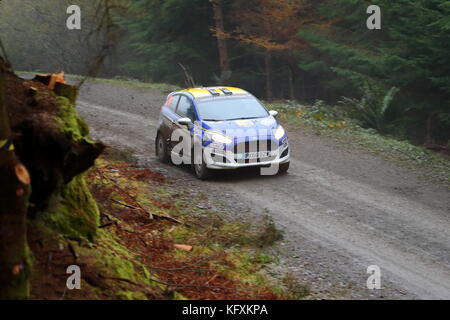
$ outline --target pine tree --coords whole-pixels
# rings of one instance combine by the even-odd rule
[[[335,19],[332,29],[325,31],[319,28],[311,28],[300,33],[311,43],[311,50],[299,64],[302,69],[315,76],[320,86],[333,88],[336,96],[363,96],[366,84],[386,91],[393,86],[400,89],[397,100],[397,118],[414,117],[412,122],[423,121],[429,117],[445,119],[450,116],[450,66],[448,62],[450,58],[450,1],[430,0],[399,0],[394,2],[386,0],[372,1],[338,0],[328,0],[321,5],[319,12],[329,19]],[[378,4],[382,10],[382,30],[368,30],[365,25],[368,16],[365,9],[371,4]],[[450,120],[446,126],[450,129]]]
[[[213,71],[219,69],[216,47],[216,40],[210,32],[210,27],[213,22],[212,4],[207,0],[194,0],[190,1],[180,0],[135,0],[130,6],[130,15],[122,21],[122,25],[127,31],[129,38],[129,44],[139,55],[140,59],[125,66],[137,75],[157,81],[173,82],[178,83],[183,82],[184,76],[179,64],[188,67],[194,75],[196,82],[205,82],[209,80]]]

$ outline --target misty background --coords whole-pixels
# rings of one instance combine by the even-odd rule
[[[232,85],[245,88],[259,97],[269,100],[294,100],[304,103],[325,102],[330,112],[343,107],[353,117],[360,120],[361,126],[374,129],[382,134],[408,140],[420,145],[434,143],[448,146],[450,129],[450,2],[433,0],[364,1],[344,0],[164,0],[40,0],[1,0],[0,5],[0,38],[10,61],[16,71],[53,72],[62,70],[69,74],[88,75],[109,78],[129,78],[149,82],[164,82],[187,86],[187,76],[192,77],[196,85]],[[377,3],[382,9],[382,30],[367,30],[367,6]],[[66,29],[67,7],[74,4],[81,6],[82,30]]]

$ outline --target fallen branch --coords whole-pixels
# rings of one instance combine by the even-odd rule
[[[220,274],[221,273],[217,272],[204,284],[207,285],[212,281],[216,279]]]
[[[68,246],[68,248],[71,254],[74,259],[74,261],[77,261],[78,257],[78,253],[75,250],[75,249],[71,243],[69,241]]]
[[[118,223],[114,222],[109,222],[105,224],[99,226],[98,228],[104,228],[108,227],[112,225],[116,225]]]
[[[98,274],[99,277],[108,280],[114,280],[128,283],[135,286],[145,290],[149,293],[152,294],[154,294],[154,289],[149,286],[137,283],[131,280],[123,278],[116,277],[112,277],[101,275],[103,274]]]
[[[137,205],[138,209],[145,213],[149,216],[150,219],[153,219],[153,214],[144,209],[127,191],[120,187],[116,181],[110,178],[105,176],[101,171],[97,169],[97,172],[103,179],[111,181],[114,185],[116,189],[126,197],[132,201]]]
[[[174,222],[178,224],[184,224],[184,223],[174,218],[169,216],[165,216],[153,214],[153,215],[156,220],[160,219],[161,220],[168,220]]]
[[[209,260],[215,259],[218,255],[214,255],[212,256],[203,258],[192,264],[176,268],[165,268],[148,265],[146,266],[150,269],[164,271],[171,272],[178,271],[182,271],[182,270],[194,268],[203,263]]]
[[[134,210],[137,210],[140,209],[134,206],[123,203],[114,199],[110,199],[110,201],[111,201],[118,204],[123,206]]]
[[[205,285],[189,284],[178,284],[170,283],[158,280],[151,278],[149,278],[149,280],[157,283],[165,285],[169,287],[192,288],[207,289],[211,289],[229,291],[235,291],[238,289],[236,288],[231,288],[216,286]],[[104,276],[100,274],[99,273],[99,277],[110,280],[114,280],[128,283],[149,290],[151,290],[149,286],[141,284],[139,284],[131,280],[124,278],[116,277]]]
[[[203,289],[212,289],[230,291],[235,291],[238,289],[236,288],[231,288],[216,286],[205,285],[191,284],[177,284],[169,283],[151,278],[149,278],[149,280],[165,285],[169,287],[189,287]]]
[[[152,214],[153,218],[153,219],[160,220],[168,220],[179,224],[183,224],[182,222],[174,218],[169,216],[165,216],[154,214]],[[140,208],[124,203],[114,199],[110,199],[110,201],[131,209],[135,210],[139,210]],[[144,212],[148,213],[147,211]]]
[[[124,230],[126,232],[134,234],[140,234],[142,233],[138,232],[132,230],[126,229],[121,229]]]
[[[113,221],[113,220],[109,215],[102,212],[100,213],[101,217],[105,217],[108,221]],[[116,216],[115,218],[117,218]]]

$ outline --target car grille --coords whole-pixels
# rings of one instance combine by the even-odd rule
[[[252,141],[251,143],[248,141],[243,142],[235,145],[233,151],[235,153],[244,153],[260,151],[272,151],[277,149],[278,147],[275,141],[271,140],[259,140],[257,141]],[[251,147],[254,149],[250,150],[250,148]],[[254,144],[251,146],[249,145]]]
[[[243,159],[237,157],[238,154],[269,151],[269,152],[274,151],[278,149],[278,145],[274,140],[259,140],[250,142],[246,141],[235,145],[233,151],[236,155],[236,160],[239,163],[255,163],[269,161],[274,160],[277,156],[271,156],[259,158],[251,159]]]

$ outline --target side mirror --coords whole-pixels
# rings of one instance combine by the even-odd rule
[[[270,110],[272,111],[269,111],[269,114],[274,117],[277,117],[278,116],[278,112],[274,110]]]
[[[189,127],[193,124],[192,123],[191,119],[190,119],[186,117],[185,118],[181,118],[177,120],[177,123],[181,125],[185,125]]]

